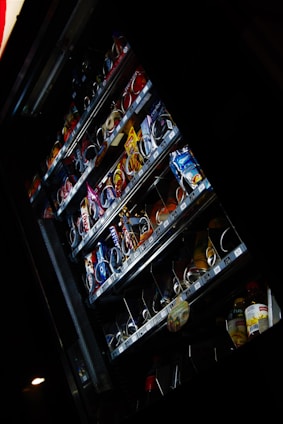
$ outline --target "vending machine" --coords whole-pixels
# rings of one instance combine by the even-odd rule
[[[237,120],[246,119],[252,107],[245,87],[231,83],[231,68],[246,52],[236,50],[231,28],[227,57],[219,57],[227,43],[220,36],[220,27],[207,39],[211,24],[202,32],[198,26],[201,16],[208,25],[209,5],[205,11],[190,7],[189,14],[183,16],[177,7],[163,19],[145,3],[136,18],[128,5],[90,1],[77,3],[67,18],[59,14],[62,29],[47,62],[41,63],[41,71],[27,83],[28,94],[19,99],[15,115],[8,115],[5,131],[16,123],[16,145],[30,138],[33,158],[23,162],[22,201],[25,207],[19,218],[28,229],[25,219],[33,222],[34,234],[27,230],[26,239],[46,253],[39,258],[34,246],[30,253],[43,271],[40,280],[59,332],[60,343],[89,422],[140,422],[154,410],[167,415],[170,404],[174,405],[201,385],[205,376],[216,375],[220,368],[235,369],[239,359],[251,352],[281,325],[281,302],[279,285],[266,263],[262,263],[262,252],[258,243],[267,243],[269,235],[261,229],[262,237],[256,238],[254,228],[263,217],[254,211],[260,202],[253,187],[258,176],[251,162],[250,176],[246,175],[247,159]],[[215,10],[212,16],[216,24],[220,19]],[[64,304],[57,301],[57,288]],[[222,47],[212,44],[221,39]],[[172,35],[176,23],[180,29]]]

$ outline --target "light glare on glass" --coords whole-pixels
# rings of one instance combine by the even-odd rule
[[[44,382],[45,380],[45,378],[41,378],[37,377],[38,378],[34,378],[31,383],[33,385],[38,385]]]

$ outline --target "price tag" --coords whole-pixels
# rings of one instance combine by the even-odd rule
[[[152,237],[151,235],[148,240],[149,245],[150,244],[153,243],[154,239],[153,235]]]
[[[201,285],[200,281],[198,281],[194,284],[195,290],[198,290],[201,286]]]
[[[169,135],[169,139],[172,140],[175,135],[175,131],[173,130],[172,130]]]
[[[101,287],[98,289],[97,290],[95,294],[96,299],[98,297],[102,294],[103,291]]]
[[[221,273],[221,268],[219,265],[215,267],[214,268],[213,270],[215,275],[217,275],[220,271]]]
[[[203,183],[201,183],[198,188],[199,192],[201,193],[205,188],[205,184]]]
[[[167,315],[167,310],[165,309],[163,309],[160,314],[161,316],[161,318],[165,318]]]
[[[242,251],[241,247],[239,247],[235,249],[234,252],[235,256],[238,257],[244,252]]]
[[[169,222],[167,218],[163,223],[163,227],[166,228],[169,224]]]
[[[186,203],[184,202],[182,202],[180,206],[181,211],[185,211],[184,210],[186,207]]]
[[[159,152],[157,148],[153,153],[153,158],[155,159],[159,156]]]
[[[145,329],[147,333],[151,328],[152,327],[150,323],[146,324]]]
[[[107,288],[108,287],[113,284],[113,283],[115,280],[115,275],[113,274],[108,278],[107,282],[108,284]]]

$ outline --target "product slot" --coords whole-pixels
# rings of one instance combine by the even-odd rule
[[[235,263],[239,269],[239,264],[245,265],[245,259],[246,249],[244,245],[237,246],[240,240],[233,242],[234,249],[221,259],[217,265],[213,267],[209,260],[207,249],[210,248],[208,231],[204,239],[205,243],[202,252],[202,256],[197,260],[205,262],[206,270],[193,266],[192,259],[199,255],[199,235],[201,226],[205,225],[207,218],[204,216],[199,224],[195,223],[196,229],[192,233],[186,232],[169,246],[161,251],[156,259],[151,255],[151,264],[156,263],[157,271],[150,265],[143,269],[143,272],[127,278],[127,285],[122,285],[117,292],[117,285],[113,293],[121,292],[128,312],[127,316],[133,326],[134,331],[132,335],[128,333],[115,349],[111,347],[111,354],[113,359],[120,355],[144,338],[148,338],[158,328],[164,326],[172,309],[177,305],[178,300],[188,301],[193,303],[208,291],[208,287],[215,287],[219,284],[223,284],[223,280],[227,279],[231,272],[231,267],[235,268]],[[101,303],[105,312],[108,297],[99,299],[105,293],[102,285],[93,301],[97,300],[94,306],[99,308]],[[208,215],[210,219],[217,214],[220,223],[220,215],[224,211],[218,207],[211,207]],[[136,313],[141,310],[141,303],[143,307],[143,312],[147,311],[146,320],[140,322],[140,316]],[[112,299],[111,286],[107,286],[108,294],[110,300]],[[129,303],[127,293],[134,292]],[[185,249],[183,245],[185,239],[190,241]],[[164,258],[165,251],[169,251],[169,257]],[[180,251],[180,237],[184,240]],[[152,281],[151,288],[144,282]],[[138,294],[135,290],[143,284]],[[169,269],[167,264],[165,269],[164,264],[172,263]],[[127,270],[133,266],[134,262],[131,266],[127,265]],[[221,270],[215,272],[216,266]],[[192,267],[193,269],[190,276],[188,276]],[[225,214],[221,219],[225,221]],[[194,221],[190,224],[194,228]],[[210,278],[205,276],[210,273]],[[163,277],[159,275],[161,270]],[[217,237],[221,238],[220,232]],[[178,250],[174,251],[178,245]]]
[[[141,246],[138,245],[138,240],[136,239],[137,244],[132,246],[129,251],[125,251],[122,246],[122,253],[126,259],[119,270],[115,275],[114,280],[111,285],[107,284],[106,286],[102,285],[97,292],[90,294],[90,303],[94,302],[96,298],[102,294],[111,287],[115,285],[115,290],[119,286],[126,281],[127,285],[131,279],[132,280],[137,273],[141,273],[144,268],[164,249],[170,244],[191,221],[189,205],[187,209],[177,206],[179,213],[174,216],[170,216],[155,229],[145,242],[141,244]],[[211,193],[209,191],[201,194],[199,201],[203,196],[203,202],[208,206],[214,196],[210,197]],[[122,242],[129,234],[123,233],[122,236]],[[118,223],[113,225],[117,227]],[[126,229],[127,233],[130,229]],[[144,243],[146,246],[142,247]],[[122,224],[123,229],[124,224]]]
[[[134,56],[130,48],[129,48],[126,55],[123,58],[111,76],[103,85],[97,93],[91,104],[81,117],[76,127],[56,157],[54,161],[43,177],[44,181],[50,178],[59,161],[64,157],[68,155],[73,151],[74,147],[87,129],[90,123],[98,113],[101,113],[101,108],[109,98],[113,98],[118,82],[122,77],[122,82],[127,78],[129,78],[133,70],[136,65]]]
[[[178,133],[174,128],[171,133],[165,138],[164,143],[160,148],[160,152],[158,156],[158,160],[156,163],[152,163],[150,168],[148,166],[147,172],[141,173],[140,172],[132,176],[132,178],[129,182],[121,195],[122,196],[114,201],[119,205],[119,211],[125,205],[126,205],[129,199],[133,197],[136,193],[142,189],[142,184],[150,177],[158,163],[163,159],[165,155],[171,144],[178,137]],[[83,239],[73,252],[74,257],[83,251],[89,248],[90,244],[101,235],[105,228],[111,224],[111,220],[114,217],[110,214],[107,214],[107,216],[103,214],[95,225],[89,231],[86,239]],[[173,133],[175,137],[169,137]],[[128,186],[129,190],[125,190]],[[115,208],[116,213],[118,212]]]
[[[145,166],[144,172],[148,172],[146,163],[160,143],[154,140],[151,135],[151,140],[144,141],[145,139],[142,134],[142,129],[138,121],[144,122],[150,115],[146,115],[146,111],[143,107],[143,114],[139,113],[139,121],[135,117],[135,126],[129,122],[131,114],[128,112],[114,130],[107,142],[109,144],[105,151],[97,141],[93,146],[92,139],[96,137],[97,131],[97,126],[92,123],[93,129],[90,127],[80,143],[77,146],[72,155],[63,159],[62,161],[66,168],[66,178],[70,175],[75,175],[74,189],[69,192],[61,203],[57,204],[57,213],[59,217],[64,211],[75,195],[79,192],[81,192],[80,187],[87,180],[94,184],[99,185],[99,180],[105,178],[105,168],[109,167],[109,174],[113,168],[113,163],[123,151],[120,161],[124,158],[122,172],[123,170],[125,180],[129,180],[136,171],[129,169],[132,159],[136,161],[139,159],[140,163]],[[127,139],[134,136],[137,140],[137,146],[138,154],[133,155],[126,149]],[[84,162],[82,158],[89,150],[92,146],[92,157],[88,160]],[[98,157],[102,157],[104,164],[103,170],[98,163]],[[149,81],[141,93],[149,91],[150,85]],[[155,100],[161,109],[163,111],[162,102]],[[134,111],[137,109],[135,101],[132,106]],[[78,174],[78,168],[82,170],[82,175]],[[166,136],[166,132],[162,130],[162,135]],[[114,142],[119,136],[119,143]],[[162,147],[168,147],[166,142]],[[66,182],[62,181],[61,186]],[[151,131],[150,126],[147,131]],[[142,169],[139,174],[141,177]]]

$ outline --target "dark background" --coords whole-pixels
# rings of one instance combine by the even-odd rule
[[[137,12],[121,13],[121,25],[130,36],[134,49],[144,57],[143,63],[153,77],[154,85],[161,88],[163,97],[173,116],[178,116],[180,129],[192,140],[192,147],[213,185],[217,186],[234,221],[247,237],[247,241],[259,257],[264,270],[270,269],[271,280],[280,279],[281,211],[281,155],[276,152],[281,143],[282,135],[283,42],[282,9],[273,1],[243,1],[235,2],[213,1],[194,8],[176,4],[154,12],[147,1],[140,4]],[[35,172],[34,167],[50,149],[52,143],[51,136],[58,127],[49,125],[47,137],[45,131],[48,120],[46,116],[16,121],[16,125],[0,135],[5,148],[1,151],[1,239],[2,243],[1,264],[2,271],[1,284],[1,348],[2,404],[9,422],[50,423],[60,416],[70,422],[79,422],[62,365],[56,330],[49,314],[46,298],[38,284],[37,265],[32,260],[21,223],[17,218],[22,204],[27,209],[23,188],[26,179]],[[190,413],[198,407],[201,416],[202,393],[211,407],[212,416],[218,416],[213,409],[222,409],[224,404],[237,404],[236,420],[243,418],[243,412],[239,413],[238,404],[260,412],[263,403],[274,405],[274,411],[280,411],[280,400],[275,385],[282,371],[277,366],[283,356],[281,344],[265,335],[264,355],[258,343],[246,358],[240,355],[238,364],[227,377],[227,369],[218,368],[218,376],[212,372],[197,383]],[[27,20],[20,19],[17,31],[0,66],[1,104],[11,93],[12,85],[24,61],[31,43],[40,27],[40,22],[51,2],[27,1]],[[46,383],[32,392],[29,381],[37,372],[46,375]],[[259,390],[257,406],[249,405],[249,393]],[[68,9],[62,12],[62,20],[75,2],[68,2]],[[177,393],[173,395],[175,404],[184,400]],[[225,389],[218,393],[214,388],[220,383]],[[112,15],[100,34],[116,17]],[[65,106],[63,102],[57,114],[63,113]],[[15,177],[7,179],[6,169]],[[247,379],[249,386],[243,387],[243,379]],[[282,292],[277,284],[275,288],[280,296]],[[46,255],[44,249],[35,256]],[[234,400],[238,389],[240,400]],[[57,102],[53,99],[49,109]],[[233,196],[226,195],[232,189]]]
[[[1,408],[3,415],[10,422],[33,423],[49,423],[63,415],[72,422],[78,422],[72,396],[69,389],[60,357],[60,352],[56,335],[56,330],[48,313],[48,305],[35,277],[35,271],[28,256],[19,225],[10,205],[10,200],[5,194],[5,188],[1,184],[1,196],[2,200],[1,217],[1,241],[2,245],[1,262],[2,275],[1,280],[1,381],[2,388],[1,401]],[[40,386],[32,387],[30,383],[35,376],[43,376],[47,380]]]

